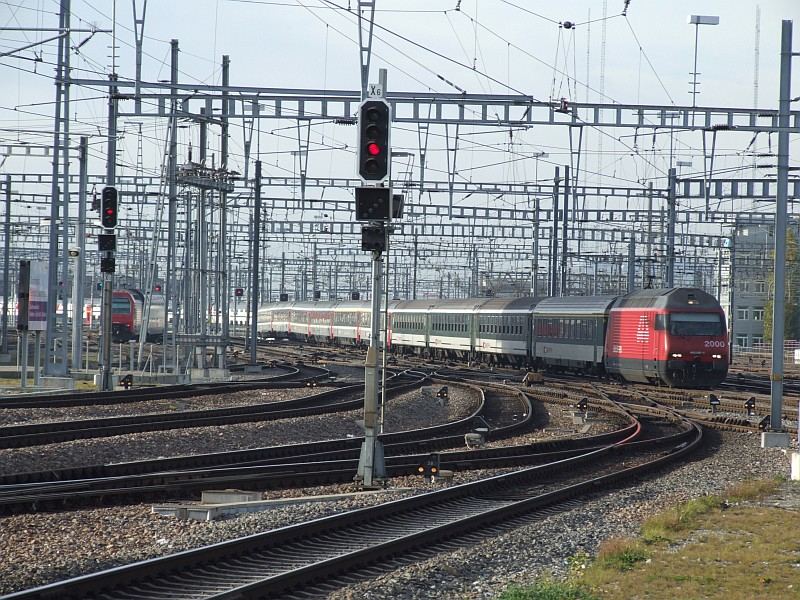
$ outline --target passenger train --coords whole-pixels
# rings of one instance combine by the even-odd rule
[[[144,309],[144,295],[140,290],[132,289],[121,289],[112,291],[112,341],[117,342],[125,342],[131,340],[138,340],[141,332]],[[165,321],[165,304],[163,295],[152,294],[147,331],[147,341],[159,343],[163,340]]]
[[[675,387],[713,387],[726,378],[728,367],[728,341],[724,313],[716,299],[699,288],[643,289],[623,296],[588,296],[539,298],[393,301],[388,305],[389,321],[386,347],[396,353],[480,361],[549,370],[584,372],[635,382],[657,383]],[[258,313],[259,336],[350,345],[368,345],[370,337],[370,302],[332,301],[328,302],[282,302],[262,306]]]

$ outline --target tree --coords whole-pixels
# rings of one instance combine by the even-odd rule
[[[797,239],[793,230],[788,228],[786,239],[785,267],[785,290],[784,339],[800,339],[800,250]],[[768,279],[770,294],[765,304],[764,325],[764,342],[772,341],[774,296],[774,271],[769,274]],[[771,255],[774,263],[774,251]]]

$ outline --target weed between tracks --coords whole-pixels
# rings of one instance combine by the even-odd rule
[[[776,480],[746,482],[728,490],[725,494],[694,499],[652,517],[643,524],[640,539],[612,539],[602,543],[595,558],[582,554],[571,559],[571,576],[563,583],[546,579],[527,587],[509,588],[500,596],[500,600],[627,600],[635,598],[680,600],[684,599],[765,600],[800,599],[800,545],[795,534],[800,528],[800,511],[769,507],[754,502],[774,492],[780,483]]]

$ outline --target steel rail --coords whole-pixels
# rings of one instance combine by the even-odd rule
[[[277,389],[301,387],[307,382],[324,380],[330,375],[330,371],[320,367],[302,367],[305,369],[318,371],[318,373],[300,378],[301,369],[293,366],[281,365],[289,372],[271,377],[249,379],[245,381],[211,382],[192,384],[181,384],[141,388],[108,392],[76,392],[53,394],[48,396],[34,395],[15,395],[0,398],[0,409],[25,408],[42,408],[131,403],[155,399],[174,399],[258,389]],[[296,381],[287,381],[296,378]]]
[[[696,448],[702,439],[702,429],[672,414],[671,420],[681,424],[681,431],[672,437],[673,448],[646,463],[583,479],[544,493],[537,487],[550,475],[575,471],[579,467],[594,469],[601,458],[614,461],[627,451],[621,442],[571,458],[368,508],[335,515],[307,523],[242,538],[36,588],[8,596],[7,600],[29,598],[104,598],[109,600],[134,597],[140,599],[185,598],[246,599],[273,596],[356,569],[522,515],[546,506],[595,491],[629,477],[637,476],[683,456]],[[634,441],[638,427],[626,441]]]
[[[361,391],[362,385],[356,384],[294,399],[244,406],[163,413],[50,422],[0,427],[0,448],[10,448],[39,445],[78,439],[105,437],[137,432],[175,429],[283,419],[356,409],[363,403],[363,399],[357,398],[349,400],[343,399]],[[409,389],[422,384],[423,378],[406,385]],[[403,388],[395,383],[390,387],[399,389]]]

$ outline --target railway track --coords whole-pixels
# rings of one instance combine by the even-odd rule
[[[98,465],[33,473],[10,474],[0,477],[0,510],[17,510],[95,498],[134,495],[139,489],[158,494],[208,488],[210,482],[229,486],[248,483],[265,487],[289,486],[300,481],[304,485],[351,479],[354,470],[350,464],[335,464],[358,458],[361,438],[344,439],[240,451],[161,459],[109,465]],[[434,451],[463,445],[464,433],[472,430],[475,421],[487,408],[482,400],[475,412],[463,419],[423,429],[382,434],[382,439],[391,454],[396,456]],[[491,436],[499,438],[509,437],[530,428],[532,415],[530,404],[521,394],[513,413],[521,417],[492,427]],[[422,380],[394,388],[391,393],[398,394],[421,384]],[[305,464],[315,461],[322,464],[312,472]],[[345,479],[335,469],[349,473]],[[542,445],[539,451],[556,447]]]
[[[0,512],[36,510],[93,502],[161,497],[217,487],[247,486],[257,488],[276,488],[350,481],[357,467],[361,438],[345,439],[267,448],[110,465],[99,465],[34,473],[13,474],[0,477]],[[506,386],[498,386],[489,392],[494,398],[485,397],[474,412],[463,419],[423,429],[382,434],[390,476],[409,474],[431,453],[462,446],[465,433],[472,431],[476,424],[489,426],[488,437],[493,440],[506,439],[525,432],[538,425],[531,402],[525,394]],[[458,471],[470,469],[535,464],[544,456],[570,456],[577,450],[618,440],[628,434],[622,426],[620,431],[574,439],[566,438],[484,450],[446,452],[441,455],[442,467]],[[626,419],[627,415],[617,412],[617,419]]]
[[[179,399],[214,394],[261,389],[275,389],[301,387],[308,383],[326,380],[332,374],[327,368],[304,365],[300,367],[286,364],[278,364],[276,368],[284,369],[285,373],[269,377],[257,378],[239,381],[214,382],[147,387],[107,392],[70,392],[46,396],[36,395],[27,396],[17,395],[0,398],[0,410],[8,408],[49,408],[107,404],[122,404],[154,399]]]
[[[78,439],[106,437],[137,432],[208,426],[282,419],[355,409],[363,405],[363,399],[357,396],[363,389],[361,383],[325,391],[301,398],[246,406],[175,412],[50,422],[0,427],[0,448],[11,448],[46,444]],[[202,392],[216,394],[263,389],[263,382],[215,386],[212,393],[207,388],[200,388]],[[392,387],[397,386],[408,375],[390,379]],[[419,385],[425,379],[421,375],[412,378],[416,381],[408,386]]]
[[[642,426],[635,422],[625,440],[515,472],[309,522],[106,571],[13,594],[6,598],[117,599],[161,600],[167,599],[298,597],[311,586],[414,552],[436,550],[436,545],[480,529],[495,526],[549,506],[556,505],[650,471],[686,455],[701,443],[702,429],[663,408],[659,417],[674,426],[671,434],[633,444]],[[641,407],[653,415],[658,409]]]

